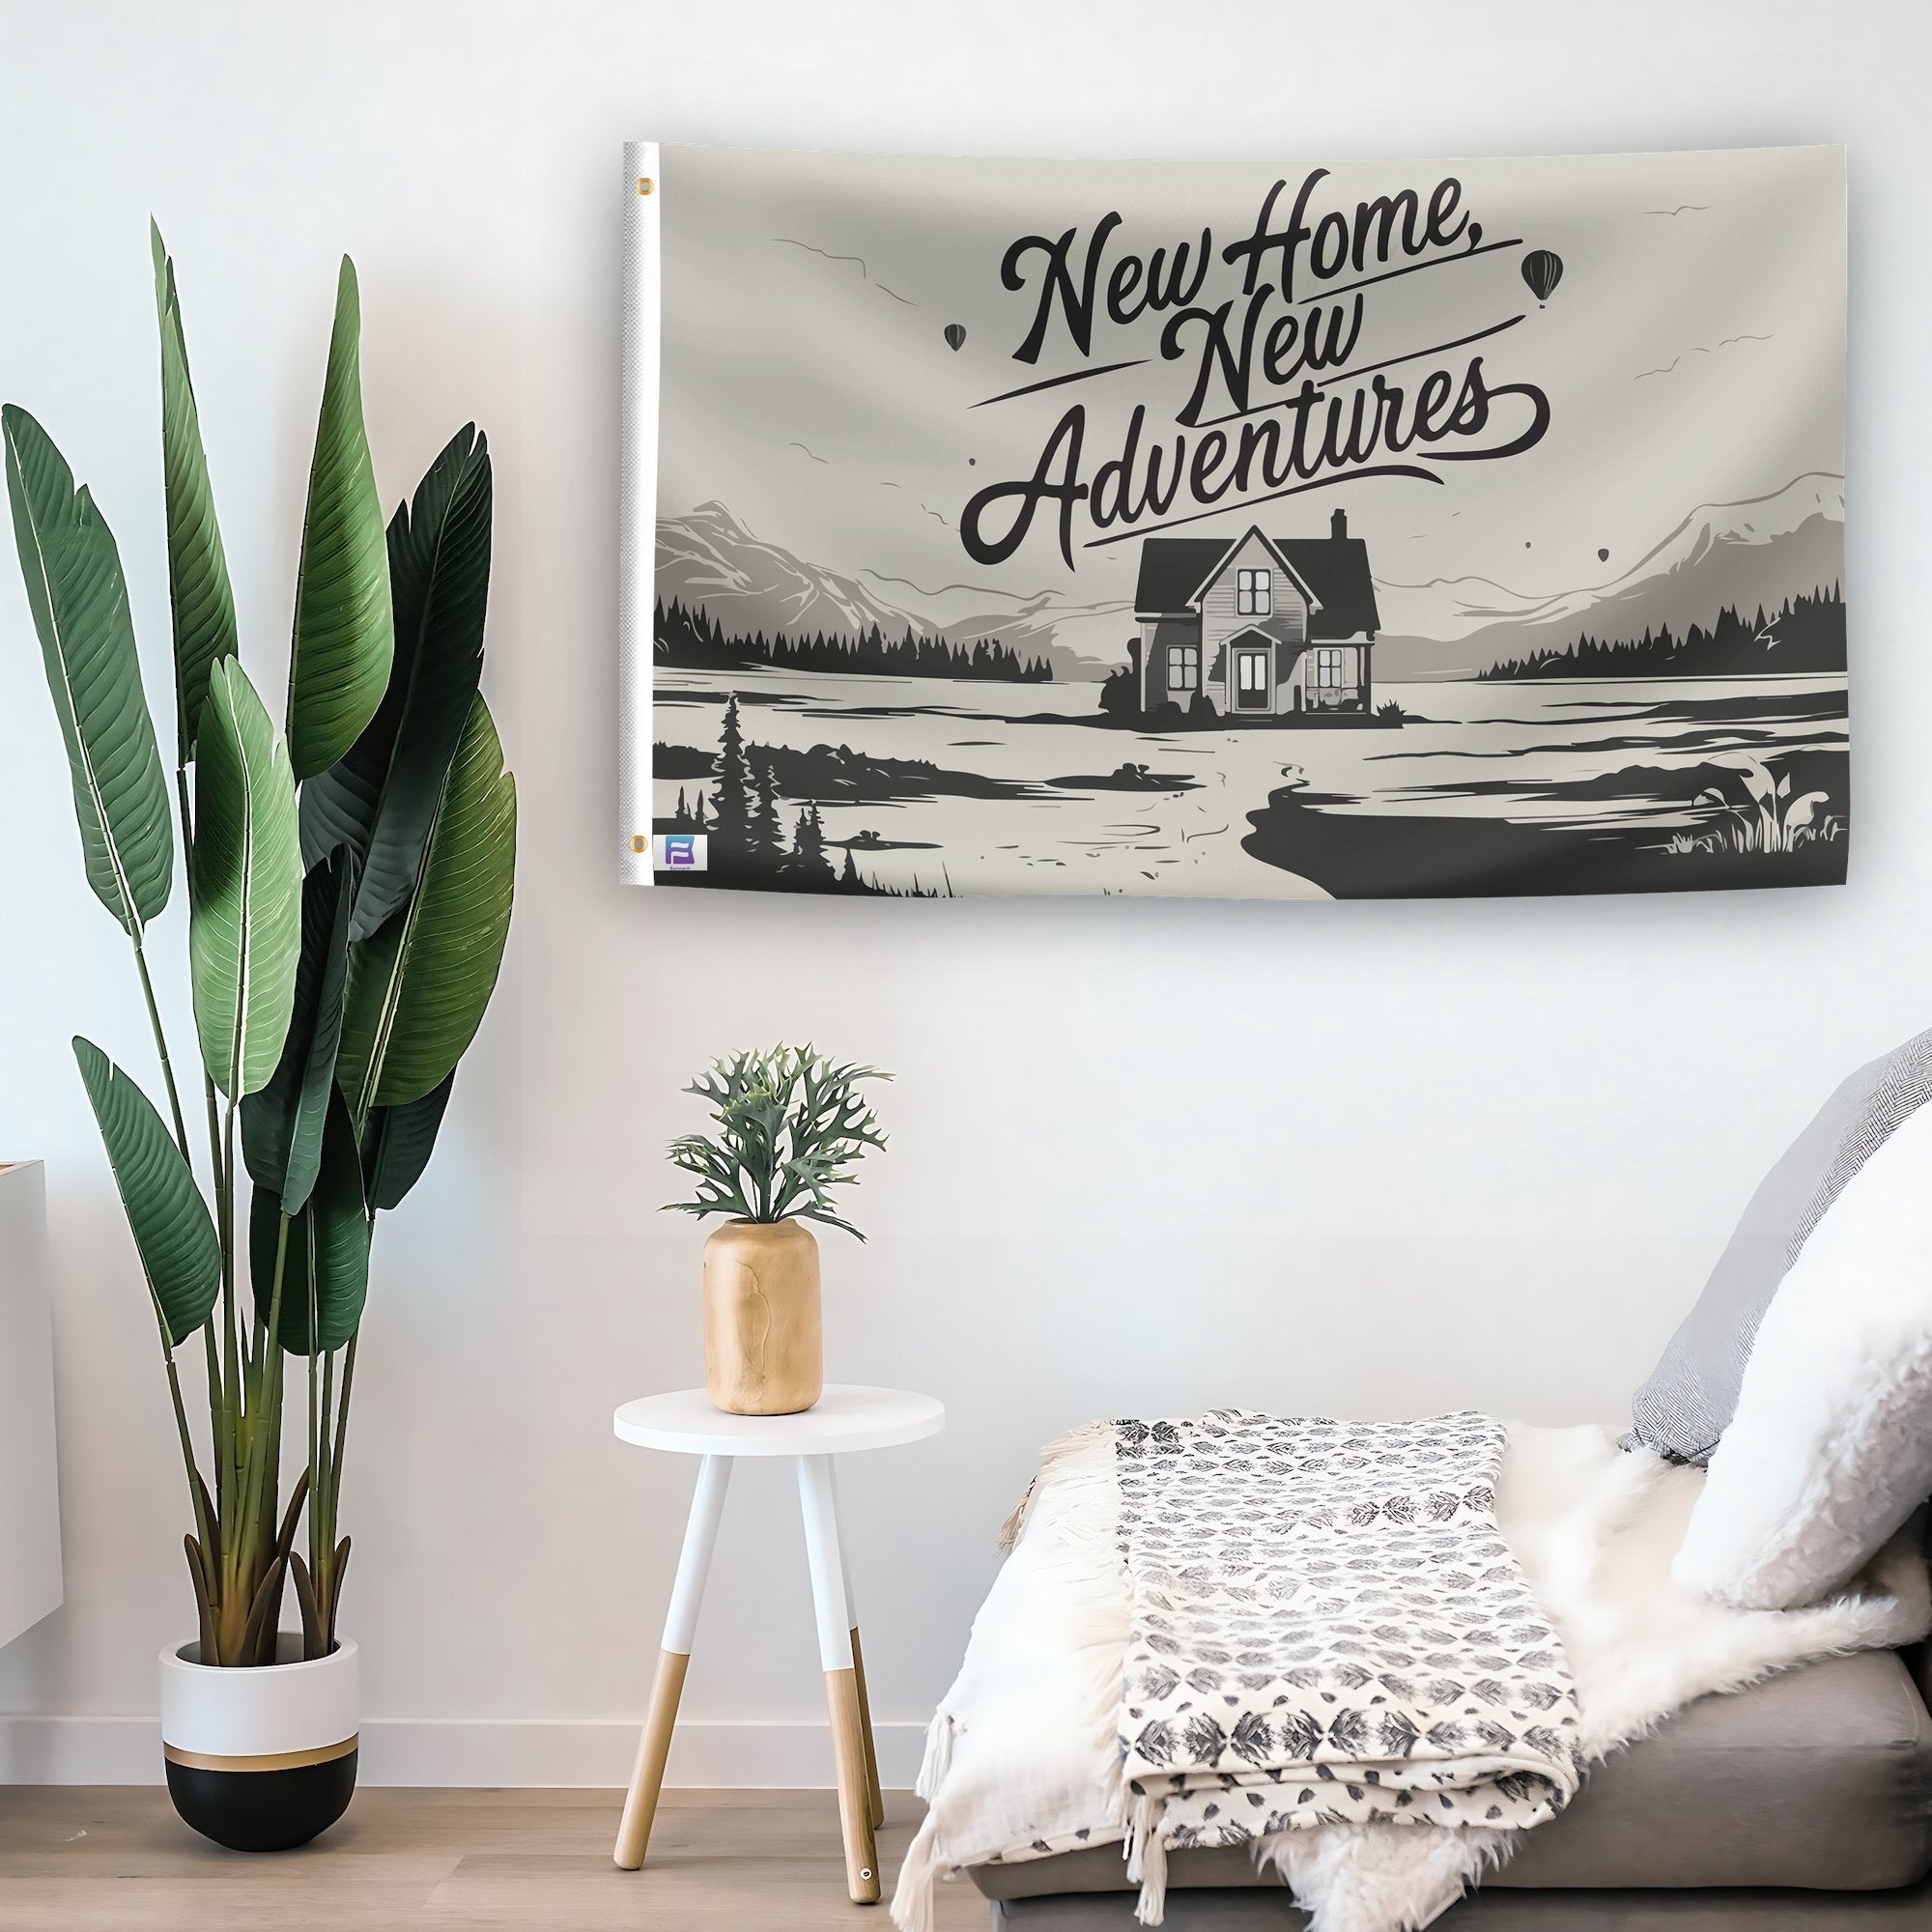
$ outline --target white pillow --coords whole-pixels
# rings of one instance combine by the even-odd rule
[[[1737,1409],[1715,1454],[1672,1572],[1680,1587],[1746,1608],[1779,1609],[1812,1604],[1851,1579],[1932,1492],[1932,1105],[1908,1118],[1848,1183],[1818,1225],[1765,1312],[1742,1382]]]

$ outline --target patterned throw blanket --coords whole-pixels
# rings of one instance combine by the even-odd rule
[[[1348,1423],[1225,1410],[1192,1422],[1114,1423],[1120,1545],[1131,1601],[1118,1735],[1131,1804],[1128,1876],[1143,1885],[1142,1919],[1159,1922],[1169,1849],[1241,1843],[1305,1825],[1377,1821],[1523,1829],[1560,1812],[1579,1785],[1582,1768],[1576,1694],[1560,1645],[1497,1525],[1493,1492],[1505,1441],[1503,1425],[1475,1411],[1403,1423]]]

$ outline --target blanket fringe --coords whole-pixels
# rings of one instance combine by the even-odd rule
[[[1031,1507],[1042,1482],[1065,1461],[1090,1446],[1102,1435],[1110,1435],[1113,1426],[1110,1421],[1099,1420],[1074,1427],[1049,1441],[1041,1450],[1038,1468],[1022,1494],[1002,1523],[996,1545],[1002,1554],[1010,1554],[1024,1531]]]
[[[929,1811],[908,1847],[891,1903],[891,1918],[899,1932],[934,1932],[935,1910],[934,1888],[940,1875],[941,1861],[937,1854],[936,1814]]]
[[[1140,1925],[1158,1926],[1163,1922],[1167,1883],[1167,1847],[1159,1833],[1164,1813],[1164,1801],[1147,1793],[1137,1793],[1131,1804],[1124,1846],[1126,1879],[1140,1888],[1136,1918]]]
[[[951,1768],[954,1736],[954,1719],[943,1708],[934,1717],[927,1728],[922,1764],[914,1787],[916,1795],[930,1805]]]
[[[1000,1554],[1009,1556],[1017,1545],[1037,1485],[1037,1479],[1031,1482],[1002,1522],[996,1538],[996,1548]]]

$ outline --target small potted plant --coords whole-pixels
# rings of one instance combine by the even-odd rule
[[[669,1160],[696,1179],[695,1199],[667,1204],[667,1210],[730,1217],[708,1236],[703,1255],[703,1321],[707,1393],[722,1411],[751,1415],[786,1414],[810,1408],[823,1391],[823,1356],[818,1247],[805,1221],[817,1221],[865,1238],[859,1230],[833,1210],[833,1190],[853,1183],[864,1151],[887,1145],[874,1115],[858,1091],[861,1082],[892,1077],[873,1068],[835,1064],[812,1048],[781,1045],[722,1058],[684,1090],[707,1102],[715,1126],[711,1133],[682,1135],[669,1143]]]
[[[185,1487],[185,1553],[199,1635],[160,1655],[162,1740],[170,1795],[185,1821],[229,1848],[266,1852],[305,1842],[332,1824],[351,1801],[357,1760],[357,1651],[336,1621],[351,1541],[338,1530],[340,1481],[373,1230],[424,1172],[455,1077],[495,987],[510,917],[515,863],[515,788],[479,686],[490,558],[492,486],[487,445],[471,425],[456,436],[384,530],[364,431],[358,370],[359,303],[353,265],[342,263],[298,571],[285,728],[279,730],[240,662],[238,622],[188,371],[173,266],[155,233],[154,262],[161,344],[162,459],[177,726],[172,789],[144,692],[129,602],[113,533],[45,430],[22,409],[0,409],[6,485],[26,595],[65,746],[88,882],[128,936],[153,1037],[160,1106],[134,1076],[82,1037],[73,1044],[145,1278],[166,1380]],[[174,887],[177,836],[186,854],[186,935],[198,1069],[172,1056],[146,952]],[[283,1482],[283,1418],[291,1367],[307,1405],[306,1465]]]

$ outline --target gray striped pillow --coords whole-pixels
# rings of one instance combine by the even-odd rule
[[[1633,1399],[1634,1429],[1624,1439],[1625,1448],[1646,1446],[1675,1461],[1706,1463],[1735,1412],[1744,1370],[1765,1311],[1821,1218],[1855,1174],[1902,1122],[1932,1097],[1932,1029],[1847,1078],[1769,1174],[1753,1196],[1696,1304],[1674,1334],[1656,1369]]]

